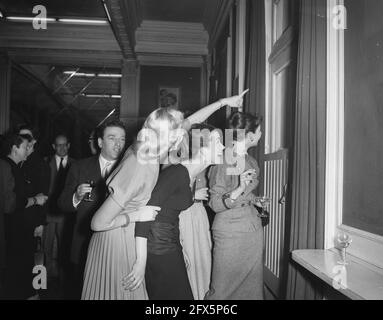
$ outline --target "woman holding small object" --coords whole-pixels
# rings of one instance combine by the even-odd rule
[[[230,117],[229,128],[233,130],[233,146],[227,148],[232,150],[236,163],[228,161],[227,156],[224,164],[216,166],[211,169],[209,180],[211,195],[209,204],[216,213],[212,229],[214,242],[213,255],[213,266],[210,290],[206,296],[206,300],[263,300],[263,231],[261,219],[254,205],[261,206],[253,192],[258,185],[259,168],[256,160],[247,153],[248,149],[257,146],[262,134],[261,130],[260,119],[249,114],[237,112]],[[235,164],[239,170],[230,172],[233,167]],[[231,153],[226,152],[226,156]]]

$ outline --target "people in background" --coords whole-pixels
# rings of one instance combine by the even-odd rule
[[[50,176],[50,172],[48,164],[44,160],[36,149],[37,143],[37,133],[31,126],[25,125],[21,125],[18,130],[18,134],[28,136],[31,140],[28,144],[28,153],[27,160],[21,163],[21,168],[27,183],[27,196],[30,197],[40,193],[47,196],[49,192]],[[31,220],[30,222],[36,227],[36,236],[41,238],[43,233],[43,227],[46,223],[47,207],[46,205],[42,206],[32,206],[27,209],[27,215]]]
[[[180,242],[179,221],[179,216],[182,210],[186,210],[193,205],[193,195],[191,186],[198,175],[211,165],[215,159],[222,157],[224,148],[221,142],[219,133],[206,125],[198,125],[191,128],[201,130],[199,134],[208,134],[208,138],[203,140],[208,141],[206,146],[197,145],[193,144],[191,150],[191,158],[184,160],[179,164],[171,165],[163,170],[153,191],[148,204],[161,207],[160,211],[154,222],[136,222],[136,245],[138,249],[138,259],[142,259],[138,265],[141,269],[139,273],[144,273],[147,291],[150,300],[193,300],[193,293],[190,285]],[[133,280],[131,275],[127,280],[127,286]],[[194,139],[189,138],[190,142]]]
[[[10,164],[4,160],[0,158],[0,299],[4,297],[5,272],[7,260],[6,259],[6,252],[5,221],[6,217],[13,211],[16,205],[16,195],[14,191],[15,183],[12,173]]]
[[[37,224],[32,213],[29,209],[35,207],[43,207],[47,200],[47,196],[41,193],[29,196],[28,184],[25,178],[24,172],[20,169],[20,164],[27,159],[29,151],[28,145],[32,142],[31,135],[26,135],[8,134],[5,138],[3,144],[6,157],[4,158],[10,167],[14,181],[14,192],[16,197],[15,206],[13,212],[6,216],[5,227],[7,263],[6,270],[5,292],[6,298],[13,299],[19,299],[36,298],[36,293],[32,285],[32,271],[34,264],[34,249],[35,251],[34,238]]]
[[[92,235],[91,226],[91,221],[94,214],[100,207],[104,201],[107,194],[106,180],[120,156],[125,144],[125,127],[120,121],[114,120],[106,121],[99,129],[98,138],[98,145],[100,149],[100,153],[89,158],[83,159],[73,163],[68,172],[64,189],[60,196],[58,201],[59,207],[62,211],[71,213],[75,215],[75,219],[74,226],[71,249],[71,262],[73,266],[73,278],[71,298],[78,299],[80,298],[84,270],[89,242]]]
[[[69,268],[68,264],[70,260],[70,251],[73,229],[73,221],[74,215],[61,210],[58,205],[58,199],[64,188],[66,178],[70,167],[74,161],[68,154],[70,147],[70,143],[66,134],[60,134],[55,137],[52,147],[55,153],[48,161],[50,169],[50,178],[47,223],[44,232],[44,251],[46,255],[46,264],[48,277],[58,277],[60,280],[61,291],[64,291],[64,284],[68,278]]]
[[[159,96],[160,102],[160,107],[166,107],[167,105],[167,97],[168,91],[165,89],[161,89],[160,92],[160,98]]]
[[[216,213],[212,229],[214,242],[213,255],[213,263],[211,287],[205,299],[212,300],[259,300],[263,299],[263,231],[261,219],[257,215],[257,211],[253,204],[260,205],[252,191],[258,186],[259,167],[255,159],[247,153],[248,149],[257,146],[262,134],[260,119],[249,114],[241,113],[234,113],[229,122],[229,128],[234,130],[232,146],[226,145],[227,149],[231,149],[237,157],[242,157],[245,161],[237,175],[227,169],[236,164],[228,162],[225,156],[225,163],[216,166],[211,169],[209,185],[211,191],[210,206]],[[244,130],[245,134],[241,135],[239,130]],[[241,151],[240,143],[245,147]]]
[[[94,216],[92,223],[92,229],[96,231],[93,235],[89,250],[82,297],[84,299],[148,299],[144,283],[144,274],[142,270],[142,260],[136,256],[134,233],[136,221],[153,219],[157,213],[159,208],[146,206],[157,180],[161,160],[167,156],[169,149],[175,146],[183,137],[183,129],[188,130],[192,124],[205,121],[210,115],[224,106],[239,107],[243,100],[244,93],[238,96],[222,99],[198,111],[184,120],[181,112],[168,108],[160,108],[152,112],[146,120],[141,133],[149,130],[155,134],[155,139],[149,141],[156,151],[151,153],[140,155],[141,146],[147,143],[143,141],[138,141],[127,150],[123,159],[108,181],[110,195]],[[130,281],[125,291],[122,286],[121,281],[130,271]]]
[[[178,104],[177,97],[174,93],[168,93],[166,96],[166,107],[177,108]]]
[[[38,145],[37,137],[38,135],[36,130],[28,125],[21,125],[18,129],[18,134],[28,136],[31,140],[28,144],[28,155],[27,160],[21,163],[21,168],[27,183],[27,196],[31,197],[37,194],[42,194],[47,197],[49,191],[50,173],[49,167],[35,147]],[[37,241],[42,242],[43,230],[46,223],[47,209],[47,205],[45,204],[42,206],[33,206],[26,208],[26,216],[30,220],[30,224],[34,229],[34,238],[35,250],[37,250]],[[39,297],[37,294],[35,298]]]

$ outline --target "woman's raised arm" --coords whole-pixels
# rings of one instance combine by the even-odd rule
[[[234,108],[238,108],[242,107],[244,95],[250,90],[248,89],[238,95],[221,99],[209,105],[202,108],[191,115],[186,119],[189,122],[190,126],[197,123],[201,123],[208,119],[211,115],[220,109],[224,106],[228,106]]]

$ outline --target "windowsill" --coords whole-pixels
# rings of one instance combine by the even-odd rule
[[[296,250],[292,252],[292,256],[293,260],[324,281],[335,288],[333,285],[334,277],[336,281],[342,278],[341,283],[344,285],[337,291],[351,299],[358,300],[383,300],[383,269],[381,273],[373,266],[369,267],[368,264],[348,254],[346,259],[351,262],[344,268],[343,279],[341,275],[342,266],[337,263],[340,259],[340,255],[336,249],[328,250]]]

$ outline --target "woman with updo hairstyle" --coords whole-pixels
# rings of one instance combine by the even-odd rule
[[[190,129],[191,125],[205,121],[210,115],[224,106],[238,107],[242,106],[244,92],[240,95],[222,99],[197,111],[186,119],[180,111],[170,108],[157,108],[148,116],[133,145],[128,148],[119,164],[110,175],[107,181],[109,195],[93,217],[90,226],[94,233],[90,241],[84,275],[84,281],[81,299],[92,300],[139,300],[148,299],[144,281],[144,273],[142,266],[146,261],[141,257],[142,252],[140,247],[136,248],[134,233],[136,222],[154,221],[161,208],[156,206],[147,205],[159,174],[160,165],[166,158],[170,149],[178,144],[181,140],[185,131]],[[131,276],[131,286],[125,290],[122,284],[122,280],[129,272]]]
[[[233,139],[226,142],[225,160],[223,164],[212,167],[209,179],[210,190],[211,194],[209,204],[216,213],[212,227],[213,239],[213,264],[211,285],[206,300],[263,300],[263,229],[261,220],[254,205],[261,206],[253,192],[258,185],[259,167],[256,160],[247,153],[249,149],[257,146],[262,134],[261,129],[261,120],[257,117],[247,113],[235,112],[229,120],[229,129],[233,130]]]

